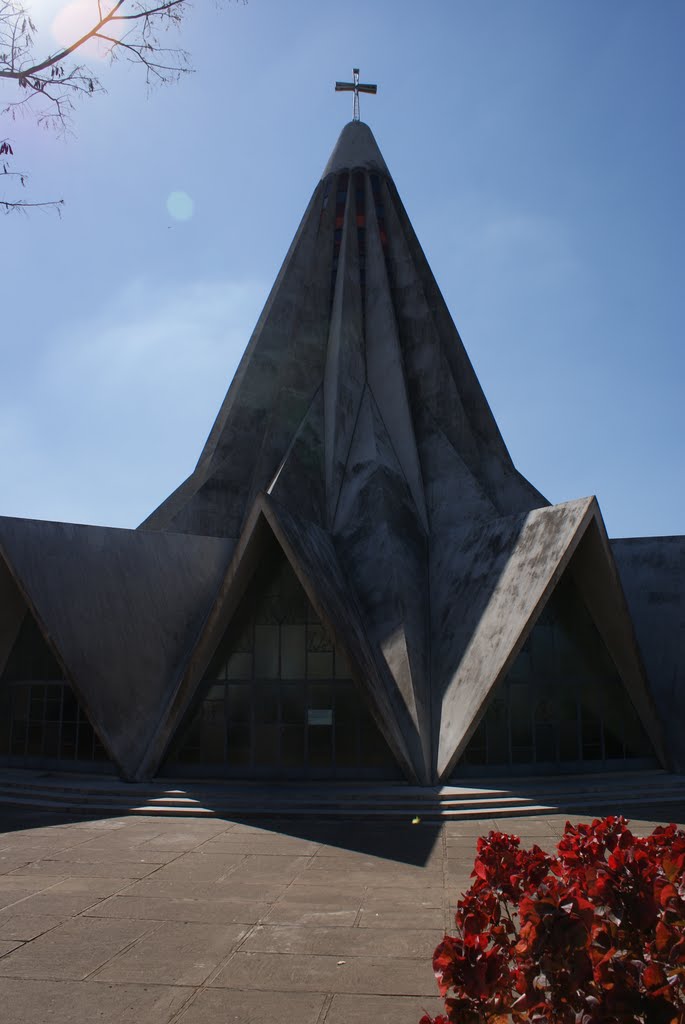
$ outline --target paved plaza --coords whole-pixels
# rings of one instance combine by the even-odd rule
[[[445,824],[368,822],[245,822],[211,819],[130,817],[90,820],[29,815],[17,809],[1,812],[0,837],[0,1016],[8,1024],[360,1024],[416,1024],[423,1011],[439,1009],[430,955],[446,929],[451,930],[455,899],[468,884],[477,836],[495,828],[520,834],[524,842],[552,849],[568,815],[449,822]],[[644,835],[657,822],[685,820],[685,807],[653,808],[632,819],[635,830]]]

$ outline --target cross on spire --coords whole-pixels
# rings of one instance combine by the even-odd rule
[[[353,82],[349,83],[336,81],[335,86],[335,91],[354,91],[353,114],[353,121],[360,121],[360,109],[359,92],[377,94],[377,84],[361,84],[359,81],[359,68],[353,68]]]

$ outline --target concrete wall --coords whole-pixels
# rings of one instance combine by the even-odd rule
[[[685,772],[685,536],[651,537],[612,540],[611,544],[633,621],[654,698],[666,732],[666,738],[673,766],[677,771]]]

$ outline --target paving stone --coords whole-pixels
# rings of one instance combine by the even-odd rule
[[[31,894],[25,890],[15,889],[17,890],[0,890],[0,910],[8,906],[13,904]]]
[[[263,918],[269,912],[270,904],[244,901],[232,901],[197,899],[180,897],[172,898],[138,897],[125,895],[113,897],[98,904],[85,912],[85,916],[103,917],[136,920],[197,922],[212,924],[224,924],[237,923],[252,924]]]
[[[403,996],[355,995],[335,994],[326,1017],[326,1024],[402,1024],[416,1024],[425,1012],[433,1016],[444,1011],[444,1003],[438,998]]]
[[[111,986],[85,981],[23,980],[0,977],[0,1005],[11,1008],[11,1018],[7,1018],[8,1024],[110,1024],[169,1024],[193,992],[191,988],[136,985]]]
[[[47,839],[36,842],[29,838],[14,838],[9,842],[3,842],[0,852],[0,857],[7,857],[13,856],[28,862],[41,859],[47,855],[57,856],[65,851],[76,847],[74,840],[58,842]]]
[[[326,893],[336,892],[340,895],[354,896],[363,894],[370,885],[386,885],[392,883],[375,878],[370,878],[359,873],[346,872],[342,875],[335,877],[335,873],[314,873],[306,872],[296,877],[288,887],[289,894],[296,889],[306,889],[313,893],[321,892]]]
[[[166,852],[158,850],[147,850],[138,846],[132,846],[128,845],[116,847],[100,842],[97,846],[90,843],[83,844],[50,854],[50,859],[57,863],[63,862],[68,866],[73,863],[89,863],[96,864],[110,861],[113,856],[128,863],[156,865],[165,864],[179,856],[177,852]]]
[[[91,820],[71,823],[65,827],[78,831],[99,833],[100,832],[113,832],[132,827],[132,819],[128,817],[121,818],[105,818],[95,821]],[[137,817],[134,819],[136,826],[141,827],[147,819]],[[160,826],[155,821],[156,827]]]
[[[365,993],[396,995],[435,995],[435,980],[430,959],[408,959],[396,957],[351,957],[315,955],[237,952],[218,974],[211,987],[263,990]]]
[[[240,863],[232,874],[234,880],[245,877],[260,878],[271,880],[290,880],[300,875],[307,866],[313,862],[308,857],[300,856],[284,856],[261,854],[248,854],[241,857]],[[227,857],[232,855],[221,855]]]
[[[277,905],[287,904],[295,906],[303,906],[312,907],[323,910],[358,910],[366,893],[366,886],[358,886],[351,890],[338,890],[334,888],[310,887],[295,883],[284,888],[282,896]]]
[[[239,835],[267,835],[280,836],[285,833],[279,827],[269,826],[266,823],[262,826],[254,824],[250,824],[239,822],[235,822],[230,830],[232,834]]]
[[[437,943],[442,936],[441,920],[437,929],[425,930],[400,930],[380,938],[369,929],[334,927],[317,927],[307,928],[284,926],[261,925],[254,928],[242,946],[245,952],[282,953],[307,953],[311,955],[332,955],[356,957],[369,955],[395,957],[431,957]]]
[[[97,981],[117,983],[139,982],[149,984],[201,985],[217,966],[234,950],[249,930],[249,926],[231,925],[219,925],[169,922],[159,926],[97,973]],[[132,922],[117,922],[121,924]]]
[[[251,835],[229,833],[207,841],[202,847],[202,853],[237,853],[254,855],[261,854],[276,856],[312,856],[322,849],[318,843],[273,835],[261,836],[257,834]]]
[[[142,936],[150,927],[150,922],[114,921],[86,918],[77,918],[63,923],[4,957],[0,962],[0,975],[24,978],[80,979],[85,978],[121,950]]]
[[[78,893],[55,892],[54,888],[31,895],[14,905],[13,910],[35,915],[43,915],[59,917],[65,920],[77,915],[101,901],[101,897],[86,892]]]
[[[168,864],[156,869],[156,879],[161,880],[171,879],[178,880],[187,880],[193,882],[215,882],[231,873],[243,862],[244,858],[243,854],[219,854],[215,855],[191,852],[178,857]]]
[[[479,837],[472,835],[446,835],[446,849],[448,856],[454,848],[458,848],[462,850],[465,857],[469,851],[473,851],[473,856],[475,856],[477,849],[477,840]]]
[[[93,1024],[140,1024],[272,1024],[317,1024],[326,1006],[326,1024],[418,1021],[425,1009],[439,1010],[431,964],[432,953],[443,932],[447,901],[472,868],[476,836],[488,832],[488,822],[466,835],[454,835],[444,876],[445,846],[440,829],[422,835],[410,828],[303,824],[301,835],[293,824],[265,823],[266,828],[241,823],[125,818],[119,820],[59,825],[11,833],[13,849],[5,855],[32,850],[39,858],[0,877],[0,917],[18,916],[13,928],[38,935],[31,941],[0,935],[0,994],[11,980],[35,1005],[21,1002],[8,1024]],[[43,999],[41,985],[51,988],[53,1005]],[[210,984],[195,995],[190,986]],[[329,1007],[325,993],[337,993]]]
[[[261,991],[240,991],[220,989],[204,989],[193,1000],[179,1019],[178,1024],[265,1024],[317,1024],[326,996],[320,993],[267,992]]]
[[[45,875],[34,872],[28,874],[9,874],[0,876],[0,893],[11,892],[25,893],[42,891],[65,880],[65,875]]]
[[[47,876],[74,877],[96,877],[141,878],[159,869],[158,864],[147,864],[113,859],[95,863],[70,862],[49,860],[45,859],[15,869],[12,874],[43,874]]]
[[[0,912],[0,940],[19,940],[28,942],[49,931],[68,920],[69,915],[41,915],[29,913],[22,908],[22,903]]]
[[[363,898],[363,905],[364,909],[389,910],[405,907],[421,909],[439,909],[444,905],[445,891],[444,886],[426,886],[418,892],[413,889],[396,886],[370,887]]]
[[[282,901],[272,905],[265,923],[283,925],[297,925],[303,928],[309,928],[317,926],[336,927],[352,927],[355,923],[359,909],[342,909],[334,907],[324,908],[313,907],[307,904],[295,903],[290,903]]]
[[[105,898],[128,888],[137,883],[129,878],[76,877],[62,880],[50,888],[51,893],[80,894],[78,893],[89,894],[96,898]]]
[[[272,903],[280,897],[287,886],[286,882],[272,884],[267,881],[249,882],[242,880],[232,881],[230,876],[225,880],[219,880],[215,882],[196,882],[175,878],[160,878],[157,873],[153,878],[133,884],[126,892],[126,896],[166,898],[175,898],[179,893],[188,898]]]
[[[502,823],[504,819],[496,820],[492,818],[482,818],[480,819],[449,821],[445,823],[444,829],[446,837],[453,836],[472,836],[476,838],[481,835],[485,836],[491,831],[503,831]]]
[[[435,909],[413,909],[408,907],[401,910],[386,909],[382,910],[365,909],[360,913],[359,928],[378,929],[431,929],[439,932],[444,926],[444,912],[443,908]]]
[[[13,851],[6,853],[0,853],[0,876],[21,868],[30,862],[30,858],[22,856]]]
[[[6,941],[2,940],[4,941],[0,941],[0,958],[15,949],[19,947],[22,943],[17,941]]]
[[[387,867],[366,869],[360,865],[356,867],[331,869],[321,863],[312,862],[300,875],[296,881],[300,884],[312,885],[339,886],[343,884],[347,886],[382,886],[401,885],[405,887],[420,890],[427,885],[434,886],[442,883],[442,872],[435,874],[423,873],[418,869],[414,872],[392,872]]]

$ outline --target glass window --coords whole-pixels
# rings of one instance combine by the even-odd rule
[[[279,674],[279,627],[275,625],[255,625],[255,678],[277,678]]]
[[[281,689],[281,708],[282,722],[302,726],[306,720],[307,693],[304,687],[299,684],[284,684]]]
[[[232,684],[227,687],[227,709],[228,719],[230,724],[241,723],[246,723],[250,721],[251,702],[250,695],[250,689],[248,684],[240,685]]]
[[[333,674],[333,655],[331,651],[326,653],[307,653],[307,677],[310,679],[322,679],[331,678]]]
[[[345,654],[338,648],[335,649],[335,676],[339,679],[346,679],[351,680],[351,670]]]
[[[281,737],[281,763],[286,768],[302,768],[305,762],[305,729],[301,726],[287,725],[282,728]]]
[[[242,728],[229,728],[227,735],[227,762],[231,765],[238,766],[245,766],[250,764],[250,732]]]
[[[210,666],[201,700],[170,752],[166,765],[172,769],[175,763],[200,766],[206,763],[208,775],[220,772],[219,762],[223,759],[226,774],[248,777],[270,775],[277,777],[346,777],[363,776],[367,768],[373,775],[397,778],[399,772],[385,741],[367,711],[364,698],[349,676],[349,667],[307,597],[297,577],[274,541],[269,558],[265,555],[242,601],[240,626],[230,625],[214,657],[213,666],[224,666],[220,675]]]
[[[333,752],[333,731],[331,727],[323,726],[319,727],[310,726],[308,730],[307,740],[308,740],[308,755],[309,764],[312,768],[323,769],[330,767],[332,762]]]
[[[259,724],[255,726],[253,755],[255,764],[259,765],[277,767],[279,760],[280,726],[272,724]]]
[[[281,679],[304,679],[306,672],[306,625],[282,625],[281,630]]]
[[[230,655],[225,665],[225,670],[224,677],[228,679],[248,679],[252,678],[252,652],[236,652]]]
[[[280,686],[278,682],[264,684],[255,684],[254,698],[254,703],[255,721],[266,723],[275,723],[279,721],[280,713]]]
[[[359,733],[357,728],[352,727],[345,725],[340,725],[336,720],[335,735],[335,743],[336,763],[342,767],[349,767],[356,766],[359,762]]]

